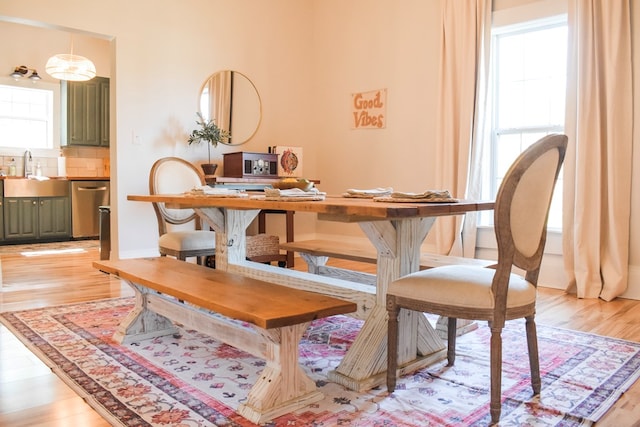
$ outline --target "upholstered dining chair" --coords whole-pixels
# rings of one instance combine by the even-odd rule
[[[398,365],[402,366],[403,361],[398,361],[398,334],[411,333],[411,328],[399,329],[399,322],[402,318],[401,309],[438,314],[448,318],[448,340],[447,357],[449,366],[455,364],[456,318],[488,321],[491,330],[490,349],[490,409],[492,424],[499,422],[501,411],[502,348],[501,333],[507,319],[526,318],[525,323],[533,392],[539,394],[541,387],[536,328],[534,319],[538,276],[546,240],[546,226],[553,190],[566,152],[567,140],[566,135],[549,135],[541,139],[521,153],[508,170],[499,188],[494,207],[494,224],[498,250],[498,262],[493,268],[470,265],[449,265],[416,272],[393,281],[389,286],[386,297],[386,304],[389,316],[388,333],[388,358],[387,387],[391,394],[395,389]],[[523,270],[524,277],[512,272],[513,265]]]
[[[215,256],[215,232],[202,230],[201,220],[192,209],[169,209],[162,203],[152,203],[157,218],[159,235],[158,247],[161,256],[172,256],[184,261],[189,257],[197,257],[197,264],[203,264],[205,257]],[[175,157],[167,157],[156,160],[151,169],[149,179],[149,188],[150,194],[178,194],[205,184],[204,176],[194,165],[182,159]],[[185,228],[189,222],[193,222],[193,227]]]

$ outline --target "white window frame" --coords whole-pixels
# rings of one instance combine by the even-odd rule
[[[526,4],[522,6],[510,8],[493,12],[492,17],[492,25],[495,33],[515,31],[519,29],[548,26],[567,21],[567,2],[562,0],[544,0]],[[490,258],[497,253],[494,226],[478,225],[477,229],[476,256]],[[560,229],[549,229],[547,233],[547,242],[545,248],[545,254],[562,255],[562,235]],[[544,129],[551,131],[558,131],[562,129]],[[561,261],[556,268],[562,269]],[[493,129],[492,123],[488,125]]]
[[[40,80],[35,83],[27,79],[17,81],[9,77],[0,77],[0,85],[13,86],[34,89],[38,89],[50,91],[52,95],[52,117],[51,121],[48,125],[52,144],[51,148],[38,148],[35,152],[40,156],[57,156],[60,149],[61,121],[60,100],[60,84]],[[20,146],[13,146],[4,141],[0,141],[0,154],[4,156],[21,156],[28,147]]]

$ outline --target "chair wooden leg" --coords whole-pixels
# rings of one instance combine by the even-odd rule
[[[502,343],[501,334],[502,328],[497,328],[491,327],[490,355],[491,387],[490,393],[491,397],[490,402],[490,411],[492,422],[492,424],[497,424],[499,421],[501,413],[501,390],[502,368]]]
[[[449,316],[448,321],[447,333],[448,347],[447,354],[448,366],[453,366],[455,361],[456,346],[457,328],[457,319]]]
[[[389,294],[387,297],[388,323],[388,335],[387,358],[387,388],[389,393],[393,393],[395,389],[396,383],[397,359],[398,351],[398,320],[399,308],[395,303],[395,298]]]
[[[540,393],[541,389],[541,383],[539,363],[539,357],[536,326],[534,317],[533,315],[526,317],[526,332],[530,365],[531,377],[531,382],[534,394],[536,395]]]

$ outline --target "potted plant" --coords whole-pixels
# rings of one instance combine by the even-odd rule
[[[213,119],[207,121],[199,112],[197,113],[199,120],[195,121],[201,128],[193,130],[189,136],[188,141],[189,145],[196,143],[206,142],[208,150],[208,163],[200,165],[206,175],[213,175],[217,167],[217,164],[211,164],[210,151],[211,146],[217,147],[218,143],[225,143],[229,141],[230,135],[229,131],[219,128]]]

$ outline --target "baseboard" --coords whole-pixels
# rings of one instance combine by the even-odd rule
[[[636,300],[640,300],[640,266],[629,266],[628,275],[629,273],[628,282],[628,288],[620,297],[630,299]]]
[[[141,258],[150,257],[155,257],[159,256],[159,253],[157,247],[149,248],[130,251],[125,251],[120,253],[119,259]]]

